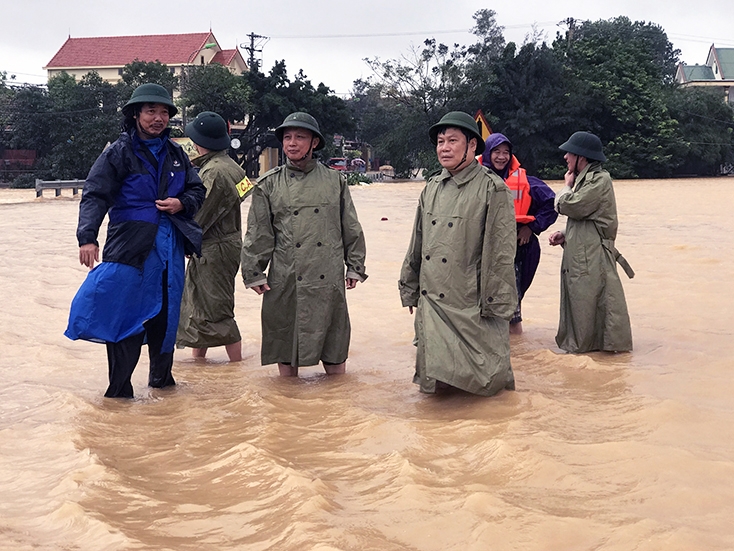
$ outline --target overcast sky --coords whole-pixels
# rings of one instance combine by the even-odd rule
[[[604,0],[518,0],[502,4],[454,0],[380,0],[349,2],[332,0],[290,1],[215,0],[210,2],[186,0],[171,1],[47,0],[3,0],[0,16],[0,70],[15,75],[19,82],[44,83],[46,79],[43,69],[70,35],[76,38],[85,37],[203,32],[211,29],[223,50],[248,45],[250,32],[270,38],[258,42],[263,67],[266,73],[277,60],[284,59],[291,78],[301,68],[315,86],[321,81],[339,94],[348,95],[355,79],[371,76],[364,57],[398,58],[430,36],[443,43],[468,45],[474,42],[472,16],[478,9],[493,9],[507,41],[522,42],[534,25],[545,34],[549,44],[563,27],[558,23],[568,18],[583,20],[608,19],[623,15],[634,21],[653,22],[662,27],[686,64],[704,63],[711,43],[721,47],[734,47],[734,13],[731,0],[608,1]]]

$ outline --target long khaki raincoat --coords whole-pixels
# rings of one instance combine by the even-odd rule
[[[204,348],[231,344],[241,341],[240,333],[234,318],[234,286],[239,264],[242,244],[241,203],[251,191],[243,187],[241,196],[236,188],[246,177],[244,170],[231,159],[225,151],[215,151],[194,159],[192,163],[201,168],[199,174],[206,188],[206,198],[195,219],[203,229],[202,257],[190,257],[187,267],[176,345],[183,347]]]
[[[263,294],[261,361],[263,365],[275,363],[290,363],[293,367],[314,365],[321,361],[334,364],[344,362],[347,358],[351,331],[345,292],[345,277],[362,281],[367,278],[364,265],[366,252],[364,235],[345,179],[337,172],[311,159],[303,171],[289,163],[268,172],[255,184],[241,259],[242,275],[247,288],[267,283],[271,289]]]
[[[514,263],[517,236],[513,200],[508,188],[500,177],[490,173],[476,161],[452,177],[447,170],[429,180],[420,197],[411,241],[401,272],[399,287],[403,306],[417,306],[415,324],[418,347],[414,380],[423,392],[434,393],[438,380],[471,393],[490,396],[505,388],[514,389],[514,378],[510,363],[509,321],[517,305]]]
[[[615,197],[611,177],[602,167],[600,162],[591,162],[577,177],[571,192],[559,196],[556,207],[559,213],[568,216],[561,270],[560,321],[556,341],[560,348],[571,353],[582,353],[592,351],[632,351],[632,340],[630,322],[623,289],[615,263],[620,262],[631,278],[634,274],[615,247],[618,223]]]

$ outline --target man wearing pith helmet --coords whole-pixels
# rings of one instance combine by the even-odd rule
[[[225,346],[229,361],[240,361],[242,357],[240,332],[234,318],[234,300],[236,275],[239,268],[242,243],[241,203],[251,192],[252,186],[244,171],[228,154],[230,138],[225,120],[214,112],[204,111],[185,127],[186,134],[193,142],[198,155],[191,162],[200,169],[199,174],[207,190],[205,202],[195,218],[203,230],[202,254],[200,258],[192,257],[188,261],[177,339],[178,347],[191,347],[193,358],[204,358],[209,347]]]
[[[561,269],[561,297],[559,326],[556,341],[561,349],[573,353],[596,351],[620,352],[632,350],[631,327],[623,288],[615,265],[619,262],[630,279],[635,274],[615,246],[618,224],[616,204],[611,176],[602,167],[602,162],[606,161],[601,141],[597,136],[589,132],[580,131],[575,133],[558,148],[565,152],[564,158],[566,162],[565,187],[556,195],[556,211],[568,217],[566,229],[552,234],[549,238],[550,245],[564,245]]]
[[[105,397],[133,398],[131,377],[139,358],[143,344],[147,342],[150,361],[149,386],[158,388],[175,385],[172,370],[175,341],[184,276],[184,256],[201,253],[201,227],[193,220],[205,197],[205,188],[181,147],[169,139],[168,122],[178,112],[167,90],[158,84],[148,83],[137,87],[123,109],[123,132],[97,159],[87,177],[80,205],[77,233],[80,263],[91,269],[73,301],[66,334],[70,338],[105,343],[107,350],[109,382]],[[98,231],[106,215],[109,221],[102,262],[95,268],[99,255]]]
[[[287,159],[287,163],[264,174],[254,186],[241,259],[241,271],[246,287],[263,296],[261,361],[263,365],[278,363],[280,376],[298,376],[298,367],[322,364],[327,375],[345,373],[351,332],[345,292],[365,280],[365,238],[344,176],[318,162],[312,154],[324,148],[325,141],[315,117],[303,112],[289,114],[275,132]]]
[[[415,328],[417,340],[416,372],[413,380],[424,393],[435,393],[437,389],[453,387],[479,395],[490,396],[504,389],[514,389],[514,378],[510,363],[509,321],[513,316],[517,303],[514,262],[517,237],[513,199],[509,189],[502,179],[478,163],[475,157],[483,152],[485,143],[473,118],[464,112],[450,112],[429,129],[429,135],[443,170],[429,179],[420,197],[410,244],[401,271],[399,286],[402,304],[415,314]]]

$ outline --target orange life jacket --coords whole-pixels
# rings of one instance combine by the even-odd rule
[[[530,185],[528,181],[525,169],[521,168],[519,161],[513,155],[509,169],[508,175],[505,182],[510,189],[513,195],[515,211],[516,222],[526,224],[535,220],[535,216],[527,215],[532,201],[530,193]]]
[[[530,188],[525,169],[521,168],[520,164],[516,157],[513,155],[511,160],[507,178],[505,180],[506,185],[510,188],[513,196],[514,202],[516,222],[526,224],[535,220],[535,216],[527,214],[529,210],[532,200],[530,193]],[[479,163],[482,165],[483,155],[481,154],[475,157]]]

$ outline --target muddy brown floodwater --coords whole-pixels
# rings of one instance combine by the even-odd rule
[[[633,281],[622,277],[631,316],[635,349],[631,354],[565,355],[553,343],[558,319],[560,248],[550,248],[544,235],[540,270],[523,303],[525,333],[511,340],[517,390],[486,399],[461,393],[425,397],[411,382],[414,358],[412,318],[400,305],[397,280],[422,183],[381,183],[352,190],[367,240],[367,282],[348,292],[353,334],[347,375],[328,378],[317,368],[302,368],[299,380],[280,380],[275,366],[259,366],[259,298],[237,281],[236,314],[243,337],[245,360],[229,365],[223,349],[214,349],[205,363],[191,361],[188,350],[176,351],[174,371],[179,386],[165,391],[146,388],[147,364],[142,361],[133,378],[137,399],[128,402],[102,398],[107,379],[104,347],[63,337],[69,304],[86,272],[78,263],[75,237],[78,197],[35,199],[33,190],[0,190],[0,550],[484,551],[488,550],[705,551],[734,549],[734,292],[734,240],[728,208],[734,203],[734,178],[707,179],[615,182],[621,226],[617,246],[638,273]]]

